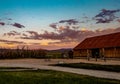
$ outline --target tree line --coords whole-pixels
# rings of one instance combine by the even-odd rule
[[[25,49],[25,47],[20,48],[22,49],[16,48],[18,49],[5,49],[1,48],[0,51],[0,59],[9,59],[22,58],[45,58],[46,54],[46,50],[40,50],[42,49],[35,50]]]

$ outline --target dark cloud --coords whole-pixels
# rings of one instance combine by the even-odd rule
[[[11,25],[18,28],[25,28],[25,26],[19,23],[16,23],[16,21],[13,25],[12,20],[12,18],[0,18],[0,21],[6,21],[4,22],[0,22],[0,25],[4,26],[5,25]]]
[[[74,24],[72,25],[74,25],[80,22],[75,19],[70,19],[68,20],[62,20],[58,22],[61,23],[66,23],[70,25]]]
[[[14,41],[4,40],[0,39],[0,43],[1,42],[8,44],[26,44],[24,42],[20,41]]]
[[[44,33],[39,35],[40,38],[43,39],[48,39],[55,40],[59,40],[64,38],[64,36],[62,36],[59,34],[58,33],[45,31]]]
[[[86,23],[83,21],[78,21],[75,19],[71,19],[67,20],[62,20],[56,23],[53,23],[49,25],[49,26],[59,33],[63,31],[65,29],[71,28],[72,29],[78,29],[79,27],[79,23]]]
[[[31,35],[29,36],[24,36],[19,38],[24,39],[29,39],[38,40],[47,39],[58,40],[59,38],[59,40],[64,38],[64,36],[60,36],[58,33],[45,31],[44,32],[43,34],[38,34],[37,32],[33,31],[25,31],[27,32]]]
[[[39,33],[35,31],[25,31],[30,34],[30,36],[26,36],[22,38],[25,39],[32,39],[36,40],[40,39],[38,40],[42,39],[39,37]]]
[[[32,31],[25,31],[27,32],[33,36],[35,36],[39,35],[38,32]]]
[[[6,24],[4,22],[0,22],[0,25],[4,26]]]
[[[120,12],[120,9],[116,10],[112,10],[102,9],[100,13],[96,15],[94,19],[98,22],[95,23],[109,23],[117,18],[119,18],[115,16],[115,13]]]
[[[26,31],[28,34],[25,33],[23,33],[23,36],[22,37],[20,37],[21,39],[34,39],[34,40],[41,40],[40,36],[39,36],[39,33],[35,31]],[[28,35],[29,34],[29,35]]]
[[[11,25],[18,28],[25,28],[25,26],[19,23],[15,23]]]
[[[62,39],[67,39],[71,40],[75,38],[77,38],[75,37],[79,34],[79,30],[75,30],[68,27],[63,28],[65,29],[61,29],[61,32],[59,29],[59,36],[62,36],[64,38]]]
[[[22,34],[15,31],[11,31],[7,33],[4,33],[4,36],[13,36],[20,35]]]
[[[95,19],[98,21],[95,23],[109,23],[114,20],[108,19],[103,19],[99,18],[101,19]]]
[[[46,31],[42,34],[41,34],[38,36],[42,39],[46,39],[57,40],[61,40],[67,39],[71,40],[69,39],[74,39],[77,33],[78,34],[79,33],[78,30],[71,29],[69,26],[60,26],[57,30],[56,32],[50,32]]]
[[[51,27],[55,29],[57,29],[57,23],[53,23],[49,25]]]

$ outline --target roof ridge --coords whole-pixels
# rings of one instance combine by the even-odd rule
[[[112,33],[106,34],[94,36],[85,38],[85,39],[92,38],[100,37],[105,36],[116,34],[120,33],[120,32],[116,32]]]

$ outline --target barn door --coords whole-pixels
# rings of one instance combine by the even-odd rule
[[[95,58],[95,57],[99,58],[100,56],[100,51],[97,47],[96,49],[92,49],[92,57]]]

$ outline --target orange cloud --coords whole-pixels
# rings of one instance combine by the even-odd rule
[[[0,47],[5,48],[14,48],[18,45],[15,44],[12,44],[0,43]]]

